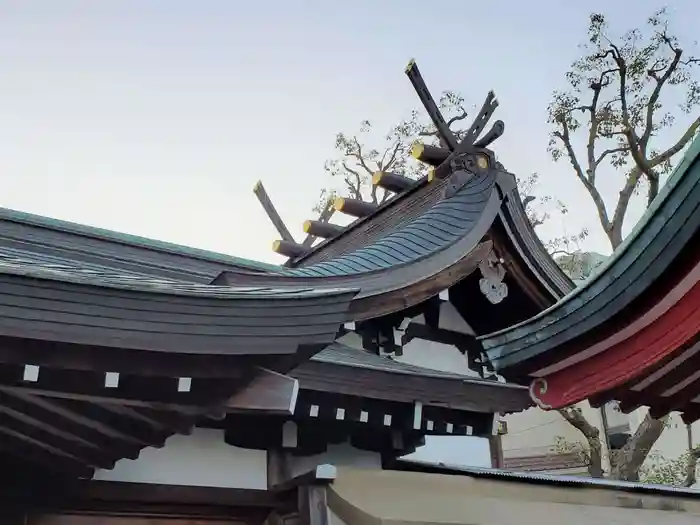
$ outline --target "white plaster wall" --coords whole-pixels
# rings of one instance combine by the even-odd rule
[[[467,358],[455,346],[419,339],[414,339],[403,347],[403,356],[392,356],[393,360],[431,369],[467,375],[477,377],[476,373],[469,368]],[[338,339],[338,341],[363,351],[361,337],[351,331]]]
[[[290,470],[292,476],[300,475],[314,469],[317,465],[330,464],[340,467],[350,467],[372,469],[382,469],[381,454],[373,452],[361,450],[354,447],[348,443],[337,444],[329,445],[327,451],[321,454],[310,456],[298,456],[288,455],[288,462]]]
[[[491,464],[490,446],[488,439],[468,436],[426,436],[426,446],[419,447],[413,454],[405,456],[405,459],[410,459],[435,463],[442,463],[454,465],[490,468]]]
[[[265,451],[243,449],[231,446],[224,442],[223,430],[195,429],[191,435],[176,435],[169,438],[164,447],[159,449],[150,447],[143,450],[136,460],[125,459],[118,461],[112,470],[97,470],[93,479],[103,480],[161,484],[267,489],[267,456]]]
[[[414,339],[403,347],[403,356],[395,356],[395,360],[435,370],[462,374],[477,377],[477,374],[469,368],[467,358],[457,348],[452,345],[418,339]]]

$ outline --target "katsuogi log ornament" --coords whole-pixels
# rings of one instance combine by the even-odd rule
[[[450,178],[444,192],[446,198],[451,197],[475,174],[497,168],[494,153],[486,148],[504,133],[504,123],[499,120],[493,123],[489,131],[481,135],[499,104],[493,92],[489,92],[481,109],[461,141],[457,137],[450,129],[430,93],[415,62],[411,60],[406,69],[406,73],[435,126],[441,146],[435,146],[417,143],[411,148],[411,154],[417,159],[434,167],[430,179],[439,179]]]

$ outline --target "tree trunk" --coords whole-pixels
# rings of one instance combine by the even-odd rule
[[[664,429],[668,420],[668,416],[658,419],[654,419],[647,413],[644,419],[637,429],[634,435],[630,438],[622,449],[618,452],[616,464],[610,475],[611,479],[630,481],[638,481],[640,468],[648,456],[653,446],[660,436]]]
[[[604,473],[602,463],[602,447],[599,429],[587,421],[578,407],[568,407],[557,411],[564,417],[563,418],[583,434],[589,447],[588,454],[588,467],[589,475],[593,478],[604,478]]]
[[[686,477],[684,484],[684,486],[689,487],[693,486],[697,482],[696,475],[698,461],[700,454],[700,447],[694,449],[690,451],[688,459]]]

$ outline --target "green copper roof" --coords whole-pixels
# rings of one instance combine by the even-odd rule
[[[700,230],[700,136],[693,142],[652,204],[625,241],[606,262],[601,265],[587,281],[552,307],[524,322],[501,331],[480,337],[489,359],[499,371],[537,356],[561,348],[588,333],[593,333],[615,316],[620,314],[635,300],[648,290],[679,257]]]
[[[114,231],[46,217],[0,207],[0,220],[8,221],[50,229],[92,238],[135,246],[151,250],[186,256],[223,264],[240,266],[253,270],[277,271],[281,268],[277,265],[241,258],[219,253],[146,238]]]

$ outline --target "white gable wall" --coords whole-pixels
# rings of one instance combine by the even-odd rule
[[[365,451],[354,447],[348,443],[328,445],[326,452],[317,455],[309,456],[297,456],[289,455],[287,459],[291,475],[294,476],[300,475],[311,470],[319,465],[326,464],[330,464],[341,467],[340,466],[371,469],[382,469],[381,454],[369,451]]]
[[[251,450],[234,447],[225,443],[223,430],[195,429],[191,435],[176,435],[169,438],[161,449],[149,447],[143,450],[136,460],[125,459],[118,461],[112,470],[97,470],[93,479],[102,480],[162,484],[263,489],[267,489],[267,451]]]

